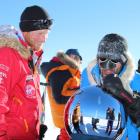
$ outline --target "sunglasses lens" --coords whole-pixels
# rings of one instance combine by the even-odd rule
[[[101,58],[103,57],[99,58],[99,60],[103,62],[107,60],[106,58]]]
[[[111,62],[116,64],[117,62],[118,64],[119,60],[110,60]]]

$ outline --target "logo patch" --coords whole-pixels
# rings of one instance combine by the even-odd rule
[[[34,82],[33,77],[32,75],[28,75],[26,78],[26,84],[25,89],[26,97],[31,98],[36,98],[36,93],[35,86]]]
[[[9,67],[3,64],[0,64],[0,69],[5,71],[9,71]]]
[[[29,84],[30,85],[26,85],[25,89],[26,93],[26,96],[29,98],[36,98],[35,91],[35,90],[34,86],[33,86]]]

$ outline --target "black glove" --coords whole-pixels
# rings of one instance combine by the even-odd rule
[[[106,76],[103,80],[103,89],[109,94],[122,103],[124,107],[127,114],[128,115],[129,115],[133,122],[136,123],[137,127],[140,127],[140,98],[138,95],[135,99],[128,91],[127,92],[124,88],[120,78],[119,77],[115,77],[115,76],[111,74],[111,75]]]
[[[124,102],[125,105],[129,105],[134,102],[132,101],[134,100],[132,95],[125,90],[122,83],[120,78],[119,77],[115,77],[113,76],[115,75],[111,74],[107,76],[103,79],[103,86],[102,86],[105,91],[106,91],[110,94],[115,98],[119,100],[120,102]]]
[[[140,127],[140,96],[137,96],[134,100],[132,104],[130,104],[127,108],[127,113],[130,117],[135,124],[136,122],[137,127]]]
[[[45,133],[47,130],[48,129],[46,125],[42,124],[41,123],[40,128],[39,140],[43,140],[43,138],[45,135]]]

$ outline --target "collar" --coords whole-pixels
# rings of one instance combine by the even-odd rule
[[[36,52],[32,50],[30,50],[31,54],[31,56],[28,61],[30,69],[31,68],[33,72],[33,74],[36,70],[39,71],[40,64],[42,59],[43,50],[37,52],[36,50]]]

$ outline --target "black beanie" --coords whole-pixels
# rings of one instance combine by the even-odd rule
[[[50,19],[48,14],[46,10],[45,10],[41,7],[34,5],[35,6],[31,6],[26,8],[25,9],[22,13],[20,18],[20,22],[19,24],[21,31],[26,32],[38,30],[45,29],[49,29],[52,24],[52,20]]]

